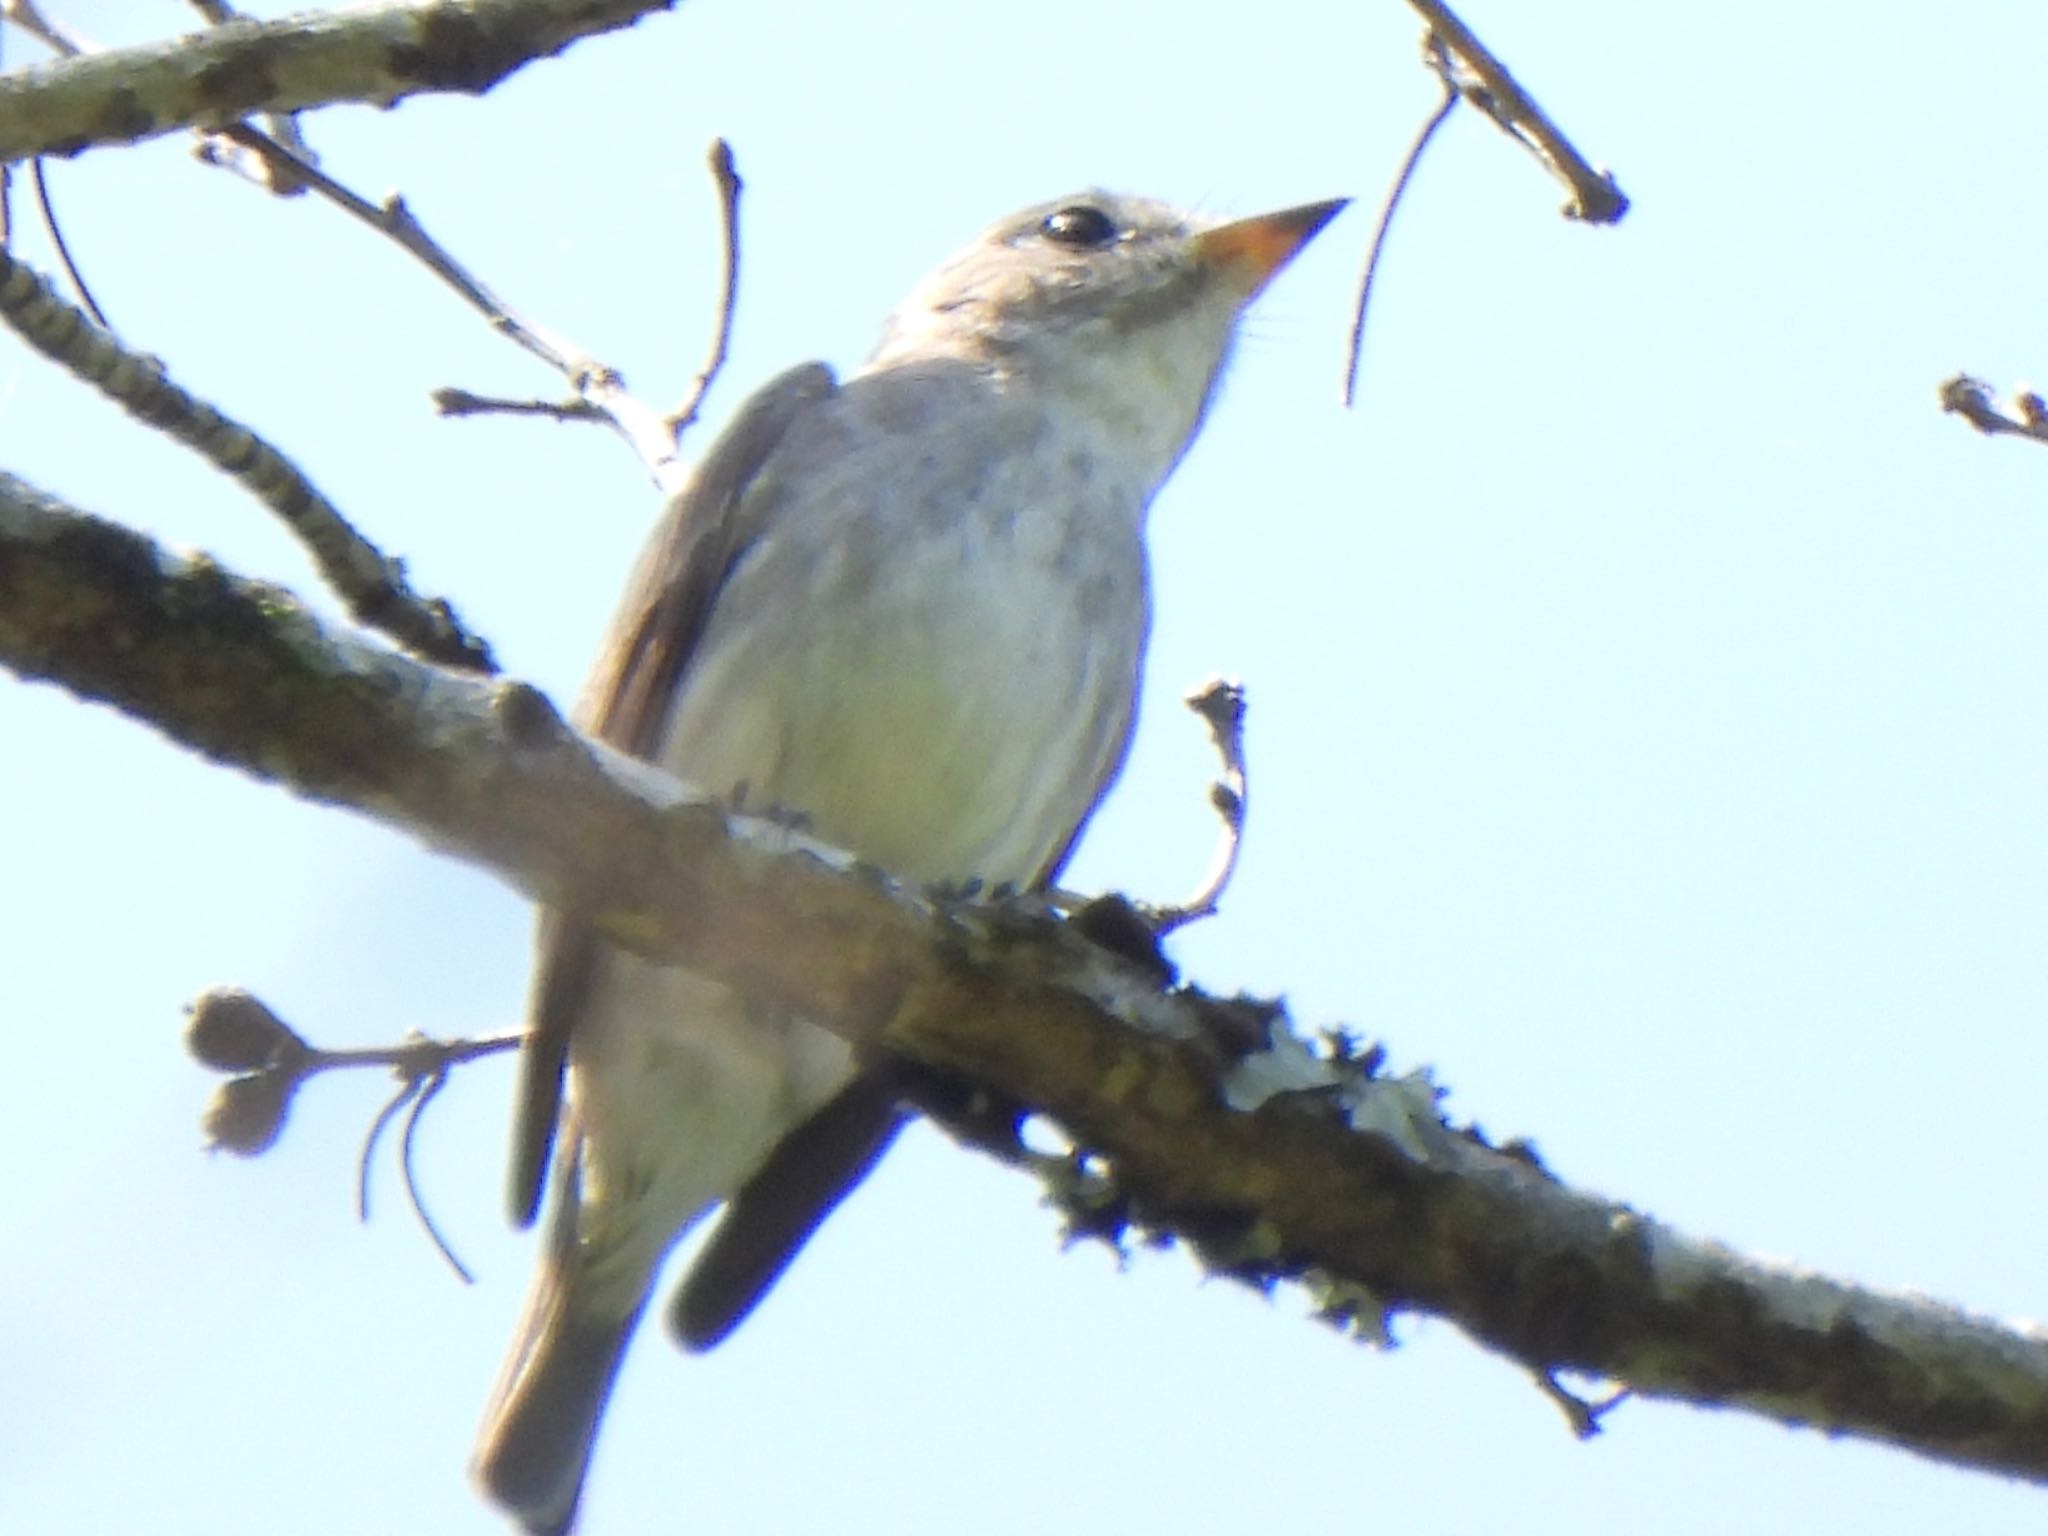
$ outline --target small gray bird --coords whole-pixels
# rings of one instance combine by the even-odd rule
[[[1330,201],[1227,224],[1099,191],[1036,207],[1002,221],[926,278],[890,318],[870,362],[842,383],[818,363],[788,371],[751,398],[666,510],[637,568],[579,709],[579,723],[607,742],[718,794],[744,786],[749,803],[802,812],[809,832],[911,881],[1050,882],[1121,765],[1132,729],[1149,620],[1145,513],[1203,421],[1246,303],[1344,204]],[[746,1316],[819,1224],[880,1157],[905,1120],[885,1085],[828,1032],[748,1001],[684,969],[652,964],[602,944],[569,911],[543,913],[511,1168],[514,1219],[533,1220],[552,1145],[556,1200],[530,1305],[488,1411],[474,1462],[478,1481],[529,1533],[562,1533],[572,1524],[602,1408],[661,1263],[683,1234],[716,1206],[726,1209],[675,1296],[669,1321],[685,1348],[709,1348]]]

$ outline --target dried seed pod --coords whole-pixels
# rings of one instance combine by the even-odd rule
[[[184,1040],[189,1053],[201,1064],[213,1070],[230,1073],[248,1073],[295,1064],[309,1051],[305,1042],[255,995],[241,988],[223,987],[209,990],[189,1006]]]
[[[293,1094],[301,1078],[289,1071],[267,1071],[229,1079],[214,1091],[202,1116],[202,1128],[209,1150],[224,1150],[242,1157],[257,1157],[275,1143],[283,1129]]]

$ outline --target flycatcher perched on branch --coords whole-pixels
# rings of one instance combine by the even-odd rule
[[[810,832],[910,881],[1050,882],[1121,765],[1132,730],[1149,619],[1143,531],[1149,505],[1200,427],[1246,304],[1344,204],[1333,201],[1223,224],[1149,201],[1091,193],[1006,218],[926,278],[890,318],[870,362],[842,383],[818,363],[787,372],[748,401],[661,518],[607,638],[578,715],[586,729],[704,789],[803,814]],[[722,1203],[724,1212],[673,1300],[669,1323],[686,1348],[710,1347],[742,1319],[902,1127],[903,1111],[839,1038],[676,967],[651,964],[601,943],[568,911],[543,914],[512,1160],[511,1208],[522,1224],[535,1215],[552,1146],[556,1193],[536,1286],[486,1419],[475,1460],[482,1486],[534,1534],[570,1527],[603,1407],[662,1260],[692,1225]]]

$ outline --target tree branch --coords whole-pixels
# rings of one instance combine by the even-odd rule
[[[258,499],[302,544],[319,572],[359,622],[379,630],[423,656],[471,670],[495,670],[489,647],[466,630],[449,603],[413,592],[400,562],[384,557],[292,461],[260,435],[178,386],[158,359],[134,352],[55,293],[33,272],[0,249],[0,319],[32,347],[144,423],[200,455]]]
[[[1572,195],[1561,211],[1568,218],[1596,224],[1616,224],[1626,213],[1630,202],[1611,173],[1591,165],[1506,68],[1442,0],[1408,0],[1426,22],[1426,41],[1439,38],[1460,69],[1444,77],[1510,136],[1523,144]]]
[[[689,965],[946,1080],[963,1079],[1056,1116],[1079,1145],[1061,1195],[1099,1233],[1119,1238],[1128,1222],[1184,1238],[1216,1270],[1255,1285],[1305,1281],[1328,1317],[1377,1338],[1389,1311],[1434,1313],[1537,1372],[1591,1371],[1644,1395],[1743,1408],[1776,1420],[1897,1444],[1949,1462],[2048,1482],[2048,1338],[1941,1306],[1748,1259],[1559,1181],[1524,1149],[1499,1149],[1441,1120],[1428,1079],[1382,1075],[1379,1053],[1300,1041],[1277,1006],[1208,997],[1096,946],[1033,900],[971,905],[901,889],[875,870],[776,825],[742,817],[574,734],[531,688],[444,672],[328,629],[285,593],[170,552],[0,475],[0,664],[121,709],[221,763],[372,817],[497,873],[534,897],[577,904],[617,943]],[[1015,1119],[961,1113],[947,1122],[1016,1162]]]
[[[269,22],[238,20],[189,36],[141,47],[105,52],[0,78],[0,163],[38,155],[72,155],[93,146],[131,143],[188,127],[215,127],[257,112],[285,113],[346,101],[388,106],[410,95],[428,92],[482,93],[530,62],[556,54],[581,38],[628,26],[654,11],[671,9],[677,0],[408,0],[359,11],[291,17]]]

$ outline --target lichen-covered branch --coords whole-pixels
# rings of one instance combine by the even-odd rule
[[[1187,1240],[1214,1268],[1254,1284],[1304,1280],[1330,1315],[1374,1336],[1385,1312],[1426,1311],[1539,1372],[1573,1367],[1620,1381],[1638,1394],[1734,1408],[1909,1448],[1950,1462],[2048,1482],[2048,1335],[1739,1256],[1559,1181],[1524,1150],[1496,1148],[1442,1121],[1426,1079],[1383,1075],[1378,1053],[1302,1043],[1276,1007],[1207,997],[1095,943],[1033,901],[972,903],[911,891],[782,827],[735,816],[646,766],[614,757],[575,734],[532,689],[448,673],[328,630],[282,590],[237,579],[206,560],[174,557],[131,531],[75,513],[0,475],[0,665],[121,709],[211,758],[315,799],[352,807],[499,874],[535,897],[577,904],[616,942],[681,960],[913,1066],[926,1084],[964,1081],[1055,1116],[1085,1151],[1061,1196],[1106,1236],[1131,1222]],[[964,1112],[948,1121],[1014,1155],[1014,1122]]]
[[[81,57],[0,78],[0,163],[38,155],[70,155],[97,145],[130,143],[187,127],[216,127],[255,112],[285,113],[347,101],[384,105],[424,92],[481,93],[530,62],[553,55],[581,38],[627,26],[677,0],[408,0],[357,10],[258,21],[236,20],[188,37]]]

